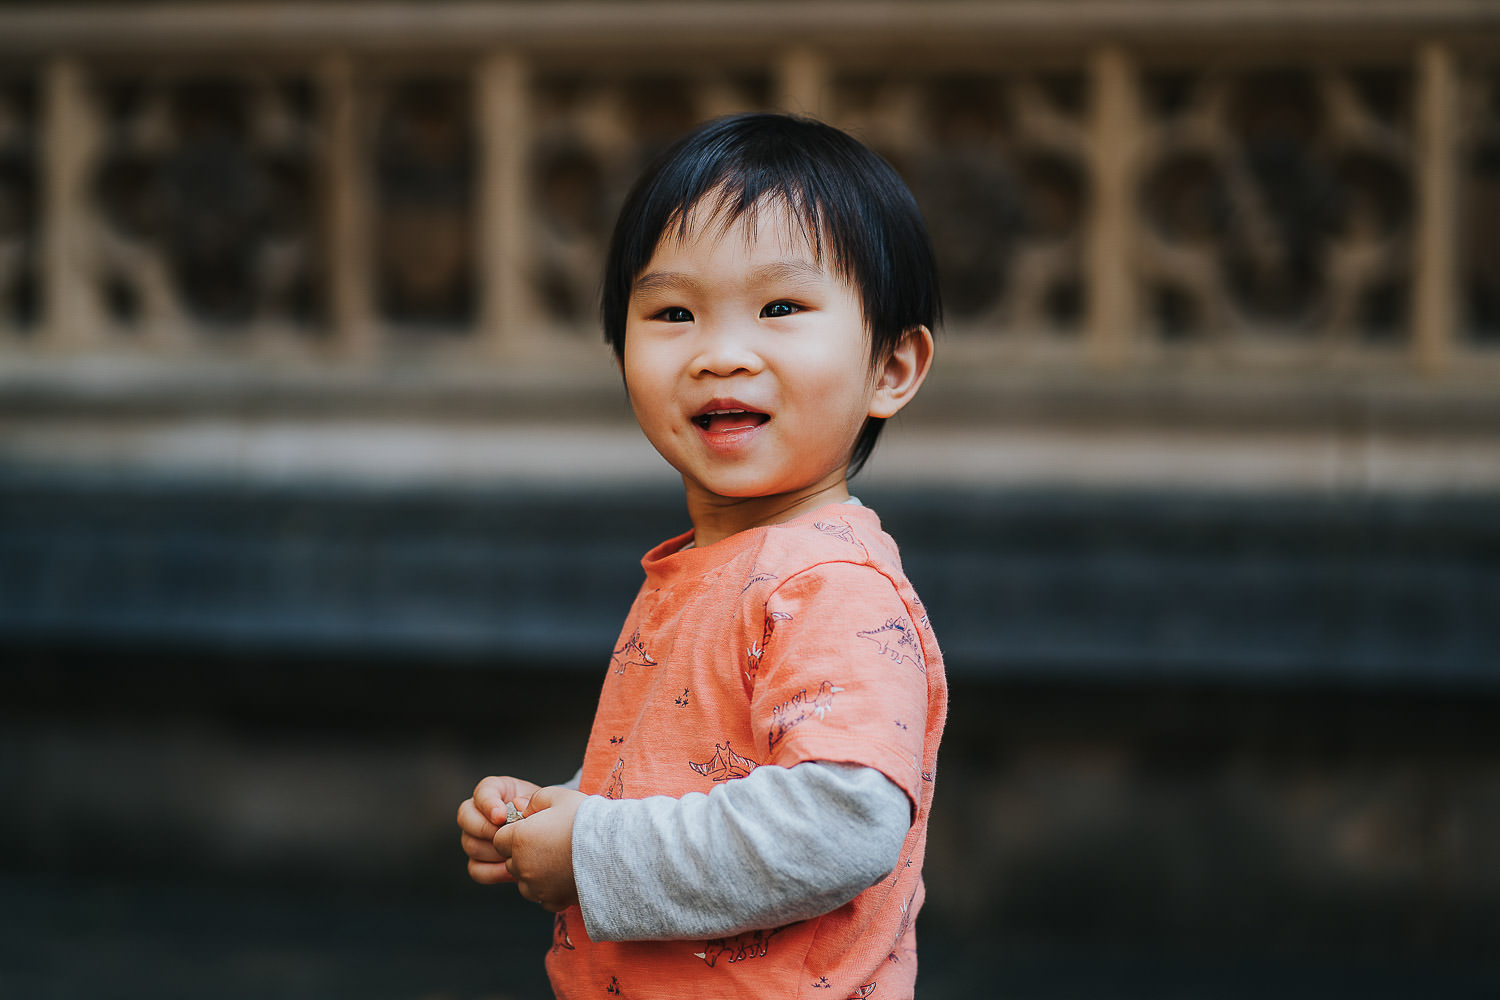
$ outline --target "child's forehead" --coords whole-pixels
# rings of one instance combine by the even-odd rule
[[[829,261],[827,235],[819,231],[818,220],[810,211],[795,211],[785,198],[767,196],[745,206],[723,191],[711,191],[670,217],[657,242],[656,253],[666,250],[681,252],[712,252],[724,240],[740,240],[748,250],[769,251],[780,257],[803,257],[822,270],[838,270],[836,261]]]

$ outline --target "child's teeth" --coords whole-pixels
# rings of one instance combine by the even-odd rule
[[[713,430],[716,425],[723,429],[739,429],[740,427],[763,423],[768,418],[764,415],[741,409],[722,409],[707,411],[692,419],[703,430]]]

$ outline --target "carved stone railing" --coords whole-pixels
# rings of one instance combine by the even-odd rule
[[[929,218],[944,273],[950,353],[976,370],[1165,371],[1380,372],[1426,385],[1431,376],[1500,385],[1500,3],[1446,1],[1042,2],[1005,3],[379,4],[13,5],[0,12],[0,366],[105,355],[165,366],[202,358],[348,369],[419,362],[422,372],[558,370],[597,348],[595,297],[607,227],[627,184],[654,151],[696,121],[735,109],[790,108],[817,113],[860,134],[905,172]]]

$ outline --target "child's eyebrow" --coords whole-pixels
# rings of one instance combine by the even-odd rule
[[[643,274],[634,282],[631,295],[637,295],[661,292],[690,291],[700,287],[700,282],[690,275],[682,272],[664,271],[656,271]]]
[[[816,264],[802,257],[786,257],[752,268],[746,280],[747,287],[786,282],[816,282],[827,278],[825,271]],[[696,277],[685,272],[669,271],[652,271],[641,275],[634,284],[632,294],[638,295],[669,291],[690,291],[699,289],[703,283]]]
[[[827,276],[821,267],[805,258],[797,257],[780,258],[751,270],[750,284],[774,283],[790,281],[797,282],[811,282],[824,280]]]

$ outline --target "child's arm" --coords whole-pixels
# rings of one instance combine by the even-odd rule
[[[911,799],[893,782],[874,768],[825,762],[805,762],[790,768],[765,766],[703,794],[630,800],[589,799],[577,816],[571,844],[578,894],[588,935],[595,940],[713,938],[817,916],[835,909],[891,872],[900,863],[900,850],[911,821]]]
[[[471,798],[461,803],[456,819],[461,830],[461,844],[469,858],[468,871],[474,881],[485,884],[515,881],[493,844],[494,837],[506,819],[506,803],[514,803],[522,810],[539,788],[535,783],[507,776],[495,777],[484,778],[477,786]]]

